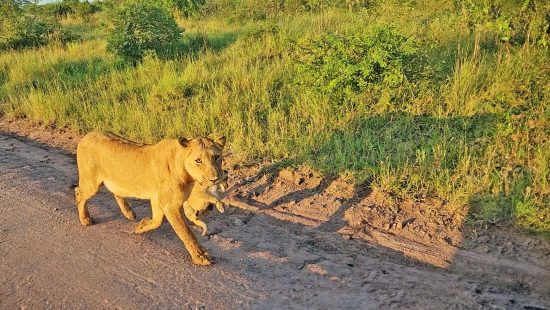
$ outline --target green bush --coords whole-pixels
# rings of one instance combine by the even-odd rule
[[[18,3],[12,0],[0,0],[0,23],[2,23],[20,15],[22,11]]]
[[[61,18],[65,18],[68,14],[74,13],[73,9],[68,1],[64,1],[60,2],[57,2],[44,4],[41,11],[42,11],[44,15],[56,18],[57,19]]]
[[[181,37],[182,29],[177,25],[173,17],[160,5],[145,1],[134,1],[122,5],[114,11],[113,18],[114,28],[108,39],[108,50],[125,59],[134,63],[140,61],[146,54],[150,53],[160,56],[168,56],[172,54],[177,50]]]
[[[205,4],[206,0],[163,0],[166,6],[167,6],[171,9],[175,9],[179,11],[184,17],[196,16],[200,11],[201,7]]]
[[[93,14],[101,10],[101,5],[104,3],[94,2],[74,0],[64,0],[60,1],[38,5],[34,3],[26,3],[22,8],[28,13],[42,16],[48,18],[59,19],[66,18],[70,14],[74,14],[82,18],[86,19]]]
[[[64,31],[58,23],[45,20],[35,15],[24,14],[22,10],[12,1],[4,1],[0,7],[0,50],[32,48],[42,46],[54,41],[64,43],[75,39],[76,37]]]
[[[307,12],[318,12],[330,9],[343,9],[354,10],[364,8],[370,6],[371,0],[279,0],[275,1],[255,0],[208,0],[201,6],[203,15],[208,15],[224,17],[230,22],[242,22],[250,20],[264,20],[282,15],[295,14],[301,14]]]
[[[348,9],[368,7],[372,2],[368,0],[310,0],[299,0],[300,5],[302,9],[308,12],[316,12],[320,11],[324,9],[337,7],[342,8],[348,8]],[[291,0],[286,2],[292,2]]]
[[[73,9],[74,13],[80,17],[85,19],[89,17],[91,15],[99,11],[100,11],[100,6],[96,5],[95,3],[91,3],[87,1],[81,1],[83,2],[78,2],[74,4]]]
[[[49,37],[56,29],[55,25],[40,19],[27,16],[23,16],[14,23],[9,35],[3,45],[6,48],[11,48],[16,49],[38,47],[47,44],[49,41]]]
[[[297,72],[296,82],[307,87],[313,86],[315,90],[328,95],[340,103],[356,99],[358,95],[368,92],[375,98],[384,90],[396,89],[412,77],[416,69],[414,65],[420,54],[417,44],[413,39],[409,39],[390,28],[377,28],[369,34],[358,33],[351,35],[343,35],[335,33],[331,33],[321,36],[306,38],[300,41],[294,54]]]
[[[463,17],[471,29],[478,30],[489,31],[494,33],[500,41],[515,44],[522,44],[529,40],[532,42],[545,46],[549,46],[550,28],[550,4],[548,1],[526,0],[522,1],[520,6],[517,1],[497,0],[478,1],[472,0],[459,0],[457,3],[458,7],[462,12]]]

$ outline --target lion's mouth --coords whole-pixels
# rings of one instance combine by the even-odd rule
[[[220,177],[214,180],[209,179],[205,177],[203,177],[200,179],[194,180],[202,186],[209,187],[209,186],[220,185],[226,183],[228,178],[228,171],[226,170],[224,170]]]
[[[201,181],[197,180],[198,184],[204,187],[208,187],[211,186],[216,185],[216,181],[206,180],[208,179],[202,179]]]

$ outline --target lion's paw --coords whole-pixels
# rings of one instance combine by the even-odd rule
[[[192,263],[196,265],[205,266],[211,265],[212,263],[206,251],[202,249],[199,249],[198,253],[192,256]]]
[[[134,230],[134,231],[136,234],[140,234],[145,232],[148,230],[146,229],[150,221],[150,219],[148,218],[143,218],[136,226]]]
[[[83,226],[91,226],[93,223],[92,219],[90,217],[86,217],[84,218],[80,218],[80,221]]]

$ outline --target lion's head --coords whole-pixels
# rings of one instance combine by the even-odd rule
[[[178,142],[189,151],[185,159],[184,164],[186,170],[193,180],[204,186],[210,186],[216,184],[224,175],[222,168],[222,152],[226,142],[226,138],[224,137],[213,139],[203,137],[199,137],[189,140],[181,137]]]

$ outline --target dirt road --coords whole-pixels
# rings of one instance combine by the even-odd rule
[[[343,221],[344,212],[332,209],[330,220],[319,225],[305,216],[284,217],[285,211],[269,212],[245,199],[239,200],[223,214],[213,213],[207,220],[210,236],[198,238],[217,262],[211,267],[193,267],[180,241],[167,223],[154,232],[142,235],[132,234],[135,223],[128,221],[120,214],[112,197],[104,191],[90,202],[90,212],[96,224],[90,227],[82,227],[79,223],[70,186],[76,181],[75,157],[68,152],[20,137],[5,133],[0,135],[0,309],[27,308],[118,308],[125,309],[194,308],[221,309],[259,308],[350,309],[410,308],[427,309],[545,309],[550,307],[550,247],[547,240],[515,235],[503,241],[497,237],[488,237],[470,248],[454,247],[445,268],[436,267],[408,255],[405,250],[369,241],[364,232],[355,231],[348,236],[335,231],[333,221]],[[147,202],[133,201],[132,205],[139,219],[149,215]],[[249,188],[233,179],[233,201]],[[522,254],[522,243],[528,243],[533,254]],[[492,252],[493,245],[500,243],[513,245]],[[296,200],[284,202],[297,205]],[[506,253],[508,248],[518,253]],[[260,182],[254,178],[249,183]]]

